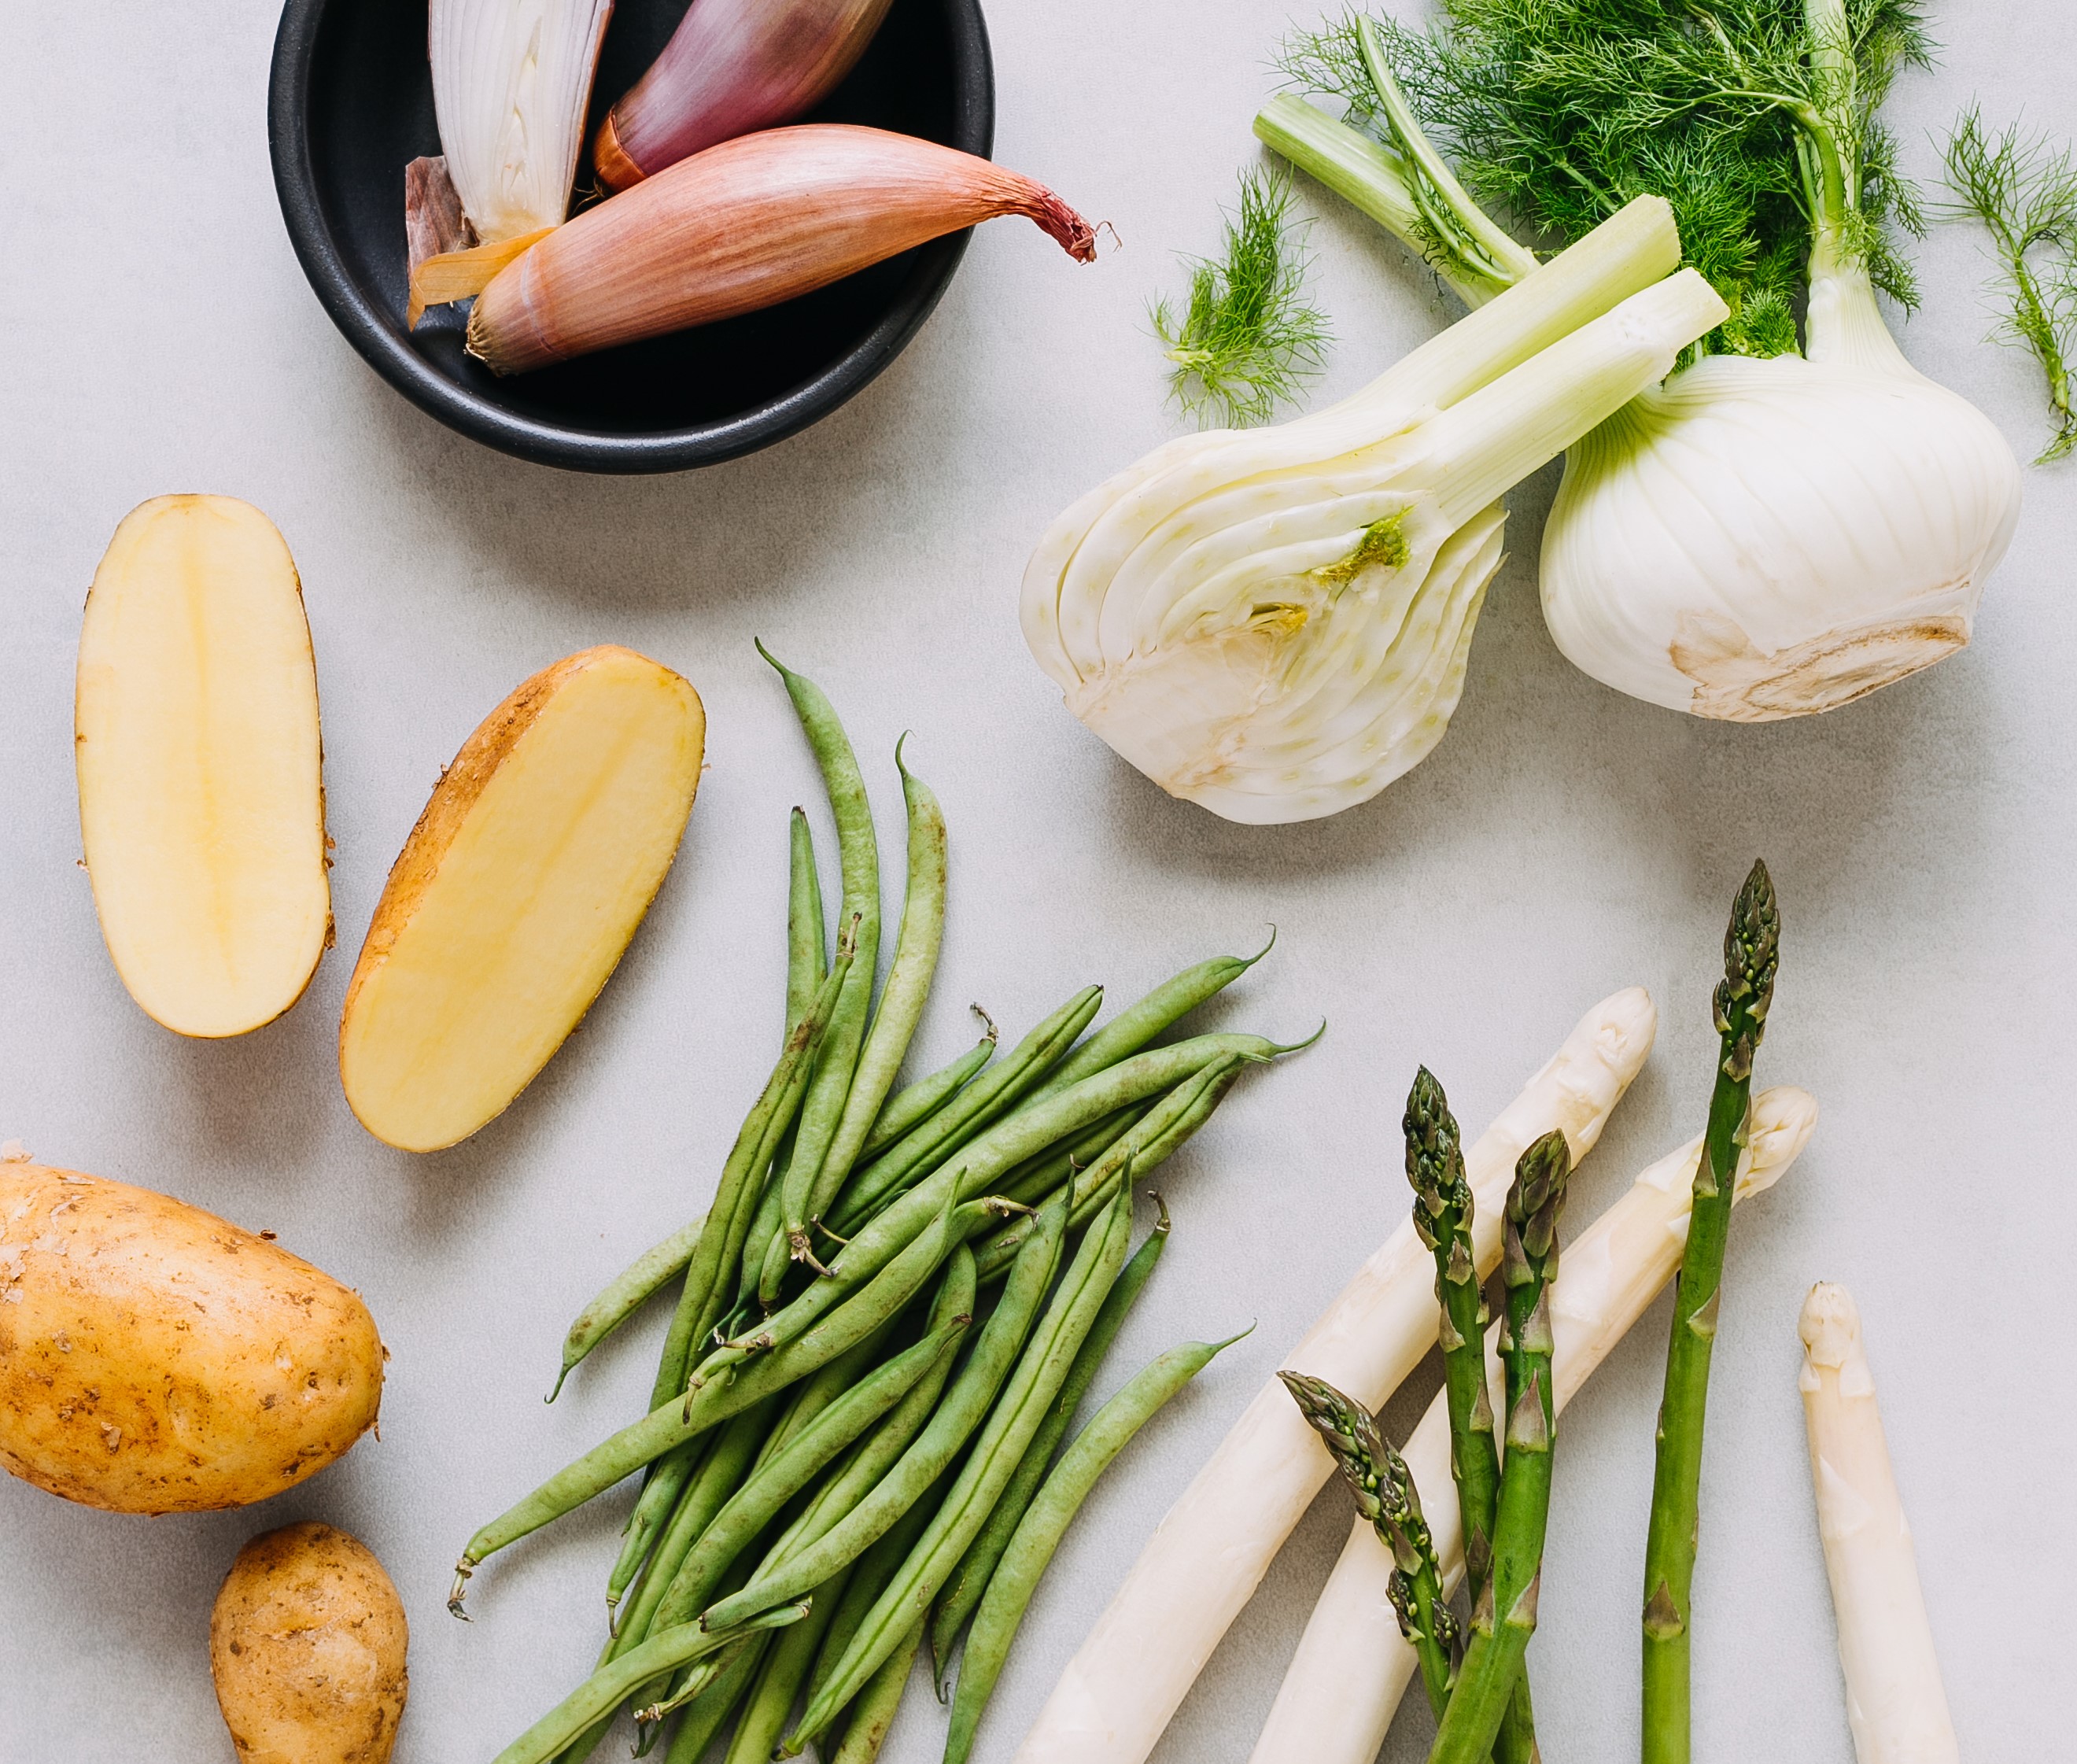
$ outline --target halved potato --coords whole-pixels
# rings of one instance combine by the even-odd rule
[[[96,573],[86,603],[76,678],[76,754],[84,849],[102,929],[117,971],[137,1004],[165,1027],[198,1038],[234,1036],[265,1024],[292,1006],[307,985],[331,934],[316,674],[298,574],[285,543],[265,516],[247,503],[223,496],[177,495],[149,500],[123,520]]]
[[[672,863],[697,791],[703,753],[704,710],[690,683],[663,665],[621,647],[603,645],[564,659],[524,682],[470,737],[441,780],[391,872],[348,988],[340,1032],[340,1073],[349,1104],[369,1132],[402,1149],[431,1151],[457,1142],[501,1113],[546,1063],[600,992],[638,927]]]

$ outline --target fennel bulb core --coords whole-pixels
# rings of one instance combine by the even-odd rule
[[[1968,643],[1984,579],[2007,548],[2020,509],[2019,465],[1997,430],[1971,404],[1910,368],[1883,325],[1864,271],[1848,265],[1813,273],[1809,356],[1709,356],[1639,398],[1574,447],[1544,535],[1540,585],[1546,620],[1560,651],[1593,678],[1647,701],[1717,719],[1759,722],[1829,710],[1921,670]]]

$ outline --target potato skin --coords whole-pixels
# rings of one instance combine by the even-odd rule
[[[357,1538],[328,1525],[306,1521],[262,1534],[248,1542],[232,1565],[212,1609],[210,1638],[210,1663],[219,1704],[242,1764],[387,1764],[406,1699],[408,1625],[399,1596],[377,1558]]]
[[[224,1508],[264,1499],[295,1484],[343,1454],[377,1417],[385,1350],[360,1296],[273,1243],[164,1195],[114,1181],[27,1163],[0,1163],[0,1466],[47,1491],[96,1508],[144,1514]]]

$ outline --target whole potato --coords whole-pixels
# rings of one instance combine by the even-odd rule
[[[390,1756],[407,1694],[407,1623],[397,1591],[373,1554],[352,1536],[323,1524],[306,1522],[256,1536],[241,1550],[218,1595],[210,1618],[210,1663],[219,1704],[242,1764],[385,1764]]]
[[[273,1243],[165,1195],[74,1172],[19,1162],[0,1163],[0,1466],[53,1494],[109,1510],[150,1514],[240,1506],[279,1493],[339,1457],[376,1421],[385,1354],[368,1309],[356,1293]]]

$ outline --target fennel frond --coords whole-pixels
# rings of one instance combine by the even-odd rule
[[[1341,101],[1349,123],[1390,141],[1396,134],[1364,63],[1361,32],[1370,30],[1421,130],[1447,155],[1469,191],[1531,235],[1561,243],[1578,239],[1639,193],[1661,194],[1672,205],[1688,262],[1713,282],[1733,310],[1710,347],[1758,356],[1790,353],[1814,234],[1842,256],[1865,264],[1875,285],[1907,308],[1916,303],[1916,282],[1892,236],[1923,231],[1918,202],[1896,169],[1893,139],[1873,115],[1900,67],[1925,59],[1928,48],[1917,0],[1841,0],[1842,23],[1830,33],[1813,26],[1803,0],[1451,0],[1440,20],[1424,31],[1356,14],[1287,41],[1280,63],[1292,87]]]
[[[1165,296],[1153,306],[1150,318],[1172,364],[1172,391],[1179,405],[1203,423],[1217,418],[1229,426],[1244,427],[1268,422],[1281,403],[1294,398],[1304,379],[1322,368],[1330,332],[1325,314],[1309,301],[1305,287],[1311,260],[1303,244],[1308,223],[1292,220],[1293,193],[1288,177],[1272,167],[1255,167],[1242,174],[1238,214],[1227,219],[1218,258],[1186,260],[1193,269],[1188,294],[1180,311]]]
[[[1956,212],[1975,217],[1990,233],[2008,310],[1995,335],[2029,349],[2043,369],[2055,431],[2036,464],[2047,464],[2077,451],[2077,413],[2072,410],[2070,361],[2077,352],[2077,167],[2070,149],[2039,132],[2024,132],[2017,122],[1995,136],[1985,129],[1979,107],[1972,106],[1959,119],[1947,143],[1945,171]]]

